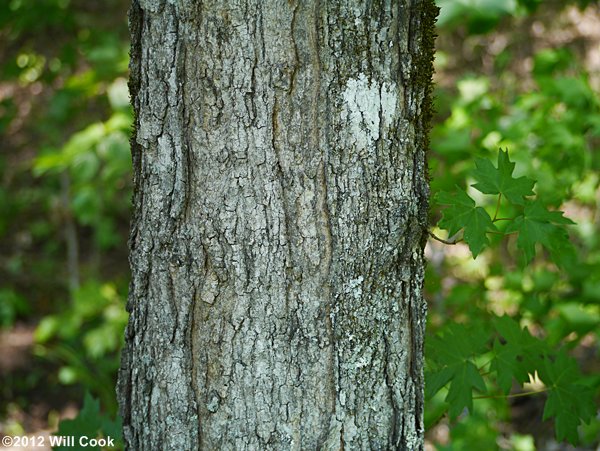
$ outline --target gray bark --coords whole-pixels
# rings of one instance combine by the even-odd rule
[[[130,313],[118,389],[127,447],[138,450],[302,450],[421,449],[423,445],[422,349],[426,309],[422,294],[427,205],[426,155],[435,8],[432,0],[365,1],[134,0],[130,14],[132,41],[130,86],[136,117],[132,151],[134,163],[134,213],[130,240],[132,277],[128,306]]]

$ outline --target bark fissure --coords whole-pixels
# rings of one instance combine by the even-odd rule
[[[132,35],[131,90],[136,119],[132,150],[135,174],[134,215],[130,240],[132,277],[128,308],[131,313],[119,383],[125,438],[130,449],[274,449],[420,449],[422,445],[422,345],[424,325],[422,227],[427,208],[425,158],[431,49],[424,9],[432,6],[431,0],[404,0],[363,2],[218,0],[210,4],[188,0],[134,0],[129,18]]]

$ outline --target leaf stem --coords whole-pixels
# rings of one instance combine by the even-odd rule
[[[533,395],[546,392],[549,390],[546,388],[540,390],[520,393],[507,395],[488,395],[476,396],[472,398],[475,399],[496,399],[501,398],[508,399],[521,397]]]
[[[518,230],[509,232],[505,232],[488,230],[487,229],[486,233],[490,233],[500,235],[506,236],[518,233],[520,232]]]
[[[494,222],[497,220],[497,216],[499,211],[502,195],[502,193],[499,193],[497,203],[496,208],[492,222]]]
[[[512,218],[508,217],[510,218],[495,218],[494,217],[493,222],[500,221],[506,221],[513,220],[516,218]]]

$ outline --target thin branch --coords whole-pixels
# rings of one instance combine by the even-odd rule
[[[72,212],[71,203],[71,180],[68,171],[64,170],[60,175],[61,191],[61,207],[63,215],[64,225],[64,234],[67,253],[67,266],[69,290],[71,295],[78,289],[80,284],[79,265],[79,248],[77,228]]]
[[[460,242],[464,240],[462,238],[452,241],[445,240],[437,236],[432,232],[428,230],[428,234],[434,239],[445,244],[452,245],[454,245]]]

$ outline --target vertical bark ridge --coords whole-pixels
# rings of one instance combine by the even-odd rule
[[[209,4],[188,0],[134,0],[129,18],[132,33],[131,92],[137,119],[132,148],[135,172],[134,215],[130,242],[132,278],[128,307],[131,314],[118,384],[126,439],[131,449],[418,449],[422,447],[422,348],[425,308],[421,291],[423,276],[423,235],[428,199],[425,158],[431,54],[426,8],[434,6],[430,0],[386,0],[366,2],[218,0]]]

